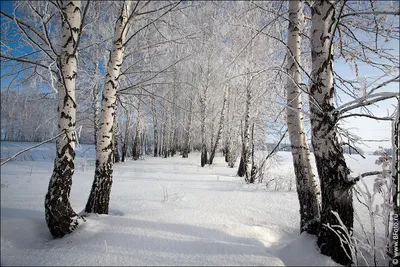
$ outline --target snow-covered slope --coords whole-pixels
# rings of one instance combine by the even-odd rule
[[[336,264],[328,258],[319,254],[313,237],[305,234],[300,236],[297,193],[284,191],[267,191],[265,185],[248,185],[236,175],[236,169],[228,168],[220,155],[216,158],[214,166],[199,167],[199,154],[191,153],[188,160],[177,156],[167,159],[153,158],[116,164],[115,168],[109,215],[91,215],[75,233],[55,241],[48,232],[44,218],[44,199],[52,169],[51,155],[55,144],[48,144],[40,149],[31,151],[32,161],[15,160],[1,167],[1,265],[265,265],[305,265],[330,266]],[[89,146],[81,146],[78,152],[77,164],[71,194],[71,204],[77,213],[84,209],[93,179],[93,149]],[[273,170],[270,175],[292,172],[290,153],[280,152],[283,160],[282,164]],[[11,154],[29,144],[1,142],[2,158],[7,150]],[[358,166],[354,160],[353,166]]]

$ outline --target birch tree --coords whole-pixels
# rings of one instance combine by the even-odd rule
[[[211,151],[210,156],[208,160],[208,164],[212,164],[220,141],[223,130],[223,128],[225,120],[225,115],[228,97],[229,88],[227,86],[225,89],[222,107],[221,110],[220,119],[217,132],[215,143],[211,145],[213,145]]]
[[[62,49],[58,61],[59,70],[58,91],[59,104],[58,108],[59,122],[59,132],[64,134],[57,138],[56,150],[57,150],[53,173],[50,180],[47,193],[45,197],[45,217],[47,225],[51,233],[55,237],[62,237],[67,234],[72,232],[82,221],[82,217],[78,216],[72,208],[69,199],[74,169],[76,134],[75,130],[76,116],[75,88],[77,73],[77,50],[79,34],[81,30],[81,5],[80,1],[62,1]]]
[[[134,137],[134,140],[132,148],[132,156],[134,160],[138,160],[140,156],[141,152],[141,145],[140,147],[141,141],[141,130],[142,110],[141,112],[142,100],[140,95],[138,96],[137,115],[137,120],[136,129]]]
[[[301,38],[304,18],[302,5],[302,1],[289,1],[289,20],[287,44],[288,53],[287,60],[287,69],[288,73],[287,84],[287,124],[291,145],[291,149],[296,180],[297,191],[300,207],[300,232],[304,231],[316,235],[318,231],[319,223],[319,214],[320,204],[318,200],[319,189],[316,184],[310,161],[310,153],[308,147],[304,122],[301,97],[302,93],[300,88],[301,84],[301,75],[299,66],[300,62],[300,56]]]
[[[336,114],[332,113],[334,109],[333,104],[334,81],[333,64],[333,54],[331,49],[331,45],[333,38],[335,22],[335,8],[333,2],[326,0],[313,2],[312,8],[311,44],[312,54],[312,82],[310,90],[310,103],[312,134],[312,142],[318,173],[320,179],[322,199],[321,220],[321,226],[318,238],[318,245],[322,253],[330,256],[337,262],[341,264],[348,265],[352,263],[351,258],[347,255],[351,255],[351,250],[348,244],[343,244],[337,234],[325,225],[336,224],[337,220],[333,212],[337,212],[345,227],[346,227],[350,233],[353,229],[353,214],[354,210],[352,200],[352,191],[349,183],[347,177],[350,173],[345,161],[342,148],[338,141],[337,134],[334,127],[337,121]],[[343,235],[342,230],[338,228],[339,235]]]
[[[112,148],[114,117],[116,106],[116,92],[122,64],[126,38],[128,27],[128,15],[130,11],[131,2],[127,1],[122,4],[121,13],[116,23],[114,36],[113,47],[108,63],[102,96],[101,121],[99,124],[98,137],[96,152],[96,165],[94,181],[92,187],[87,204],[84,210],[89,213],[108,214],[109,202],[113,177],[113,153]]]
[[[154,95],[151,98],[153,121],[153,156],[156,157],[158,156],[158,139],[159,141],[158,134],[158,129],[157,112],[156,103]]]

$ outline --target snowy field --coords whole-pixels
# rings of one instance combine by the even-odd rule
[[[46,144],[19,157],[1,167],[1,265],[249,265],[280,266],[287,265],[332,266],[337,265],[327,257],[320,255],[311,236],[299,234],[299,206],[296,192],[284,189],[266,188],[265,184],[246,185],[236,174],[236,169],[228,168],[221,155],[217,155],[214,165],[200,168],[200,155],[192,152],[187,160],[177,156],[166,159],[148,157],[143,160],[115,164],[109,215],[91,215],[84,224],[73,233],[61,239],[54,240],[49,233],[44,218],[44,199],[51,174],[54,156],[54,144]],[[78,147],[76,167],[71,194],[71,204],[76,212],[82,212],[86,203],[94,176],[94,150],[92,146],[84,145]],[[290,152],[279,152],[279,165],[271,169],[268,177],[280,177],[289,180],[294,177]],[[346,158],[354,173],[379,170],[379,166],[375,165],[376,156],[367,156],[366,160],[356,156]],[[32,145],[32,143],[1,142],[1,158],[12,155],[21,149]],[[355,199],[355,206],[368,231],[368,213]],[[374,177],[366,178],[368,186],[372,185]],[[355,221],[356,235],[360,226]],[[378,228],[378,233],[383,233],[383,228]]]

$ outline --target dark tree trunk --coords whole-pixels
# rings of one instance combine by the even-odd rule
[[[207,162],[207,152],[206,145],[204,144],[202,144],[201,149],[201,167],[204,167]]]
[[[183,147],[182,156],[184,158],[188,158],[188,155],[190,151],[190,133],[191,129],[192,113],[192,100],[189,100],[189,108],[187,126],[184,132],[184,143]]]
[[[156,157],[158,156],[158,129],[157,116],[156,107],[155,98],[153,95],[152,100],[152,104],[153,122],[153,136],[154,140],[153,147],[153,156]]]
[[[126,121],[124,137],[123,141],[122,150],[122,162],[125,162],[126,160],[128,148],[129,133],[130,121],[130,116],[129,118],[128,113],[126,110],[127,121]]]
[[[246,172],[245,167],[243,155],[243,153],[240,159],[239,167],[238,168],[237,175],[240,177],[244,177]]]
[[[211,165],[215,156],[217,148],[218,148],[219,142],[220,141],[223,129],[225,117],[225,110],[227,105],[228,93],[229,91],[227,87],[225,90],[224,96],[223,103],[220,116],[220,120],[216,137],[215,144],[211,143],[212,144],[211,151],[208,163],[209,164]]]
[[[97,159],[96,162],[95,177],[102,177],[102,179],[98,179],[93,186],[88,200],[85,209],[86,212],[91,213],[104,214],[108,214],[109,210],[109,204],[112,181],[113,168],[111,168],[113,160],[113,155],[114,154],[110,153],[105,165],[101,164]]]
[[[119,126],[117,121],[116,120],[116,116],[115,114],[113,130],[114,131],[113,138],[113,145],[114,163],[116,163],[120,162],[119,146],[118,142],[119,136]]]
[[[252,124],[251,139],[251,143],[252,141],[251,148],[251,152],[252,164],[250,176],[249,183],[254,183],[257,173],[257,167],[255,163],[255,159],[254,152],[255,154],[254,137],[254,123]]]
[[[335,8],[333,3],[327,0],[313,2],[312,11],[311,43],[312,59],[312,82],[310,92],[310,107],[311,115],[312,143],[314,151],[315,160],[320,181],[322,198],[321,223],[317,243],[320,249],[321,253],[329,256],[338,263],[345,265],[349,265],[353,263],[351,256],[351,244],[343,244],[338,236],[345,234],[342,229],[333,226],[339,224],[338,220],[332,212],[336,212],[351,235],[353,231],[353,211],[352,185],[348,180],[348,176],[350,172],[346,164],[342,148],[338,141],[336,130],[337,119],[337,115],[334,111],[333,101],[334,87],[333,60],[332,44],[336,20],[335,15]],[[335,228],[336,232],[333,231],[325,225],[328,225]]]

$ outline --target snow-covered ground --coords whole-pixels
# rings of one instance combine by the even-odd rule
[[[333,266],[337,264],[317,251],[313,237],[305,234],[299,236],[299,206],[296,192],[282,191],[266,188],[265,184],[247,185],[242,178],[236,177],[236,168],[229,169],[219,153],[214,165],[201,168],[199,154],[191,153],[187,160],[177,156],[166,159],[148,157],[143,160],[115,164],[109,215],[91,215],[83,225],[70,235],[56,240],[51,237],[44,219],[44,199],[51,174],[54,156],[54,144],[46,144],[8,163],[1,167],[1,265],[265,265]],[[71,205],[77,213],[83,210],[90,191],[94,172],[93,160],[94,150],[91,145],[78,146],[76,167],[71,194]],[[287,152],[279,152],[280,164],[271,169],[266,179],[279,176],[289,178],[293,173],[291,154]],[[374,164],[376,156],[367,156],[366,160],[347,157],[349,165],[355,173],[380,169]],[[9,156],[33,143],[1,142],[1,158]],[[369,217],[362,205],[354,201],[362,221],[368,223]],[[371,187],[374,176],[366,179]]]

